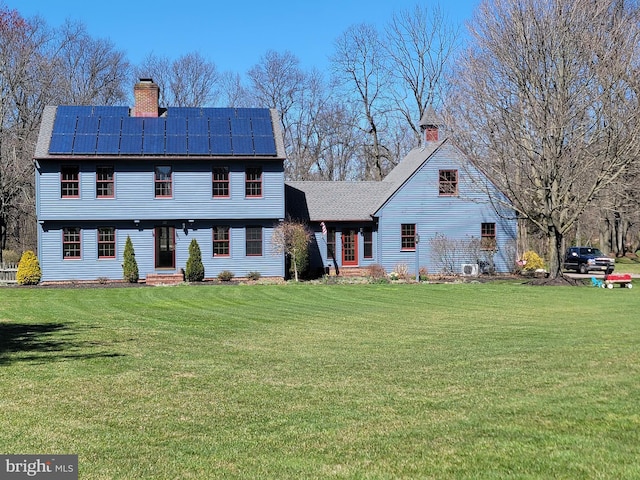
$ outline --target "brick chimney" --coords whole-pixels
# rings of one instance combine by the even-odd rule
[[[159,88],[157,84],[155,84],[151,78],[140,78],[139,82],[134,87],[134,95],[135,105],[133,111],[133,117],[159,117]]]

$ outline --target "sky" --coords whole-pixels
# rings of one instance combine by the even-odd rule
[[[111,40],[117,50],[124,51],[130,62],[136,66],[152,53],[172,60],[189,53],[198,52],[206,59],[214,62],[220,72],[230,71],[244,75],[269,49],[281,53],[289,51],[298,58],[303,69],[317,68],[321,71],[327,70],[335,41],[349,26],[360,23],[372,24],[382,30],[394,13],[412,9],[417,5],[435,6],[437,2],[413,0],[325,0],[321,2],[311,2],[307,0],[223,0],[109,0],[100,2],[83,0],[0,0],[0,4],[17,11],[25,17],[41,16],[50,27],[59,27],[67,19],[83,23],[92,37]],[[470,19],[478,0],[450,0],[441,7],[452,21],[461,24]]]

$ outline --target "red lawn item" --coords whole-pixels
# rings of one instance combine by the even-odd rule
[[[610,274],[604,276],[604,282],[608,288],[613,288],[614,284],[620,284],[621,287],[632,288],[632,278],[630,274]]]

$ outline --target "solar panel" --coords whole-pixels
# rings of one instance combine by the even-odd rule
[[[270,110],[265,108],[237,108],[236,111],[236,118],[270,118]]]
[[[99,134],[97,144],[96,153],[101,154],[118,154],[120,150],[120,135],[109,135]]]
[[[209,137],[202,135],[190,135],[188,138],[188,153],[191,155],[204,155],[209,154]]]
[[[254,155],[254,150],[252,137],[248,136],[244,136],[234,135],[232,138],[232,145],[233,155]]]
[[[209,117],[209,123],[211,135],[220,135],[227,136],[231,134],[230,126],[230,122],[229,118],[225,118]]]
[[[58,106],[56,110],[56,117],[70,116],[74,117],[81,116],[88,117],[92,115],[93,107],[89,106]]]
[[[95,134],[89,135],[80,134],[75,136],[73,147],[73,154],[95,154],[96,150],[97,140],[97,133],[93,133]]]
[[[172,117],[186,118],[197,117],[202,117],[202,109],[198,107],[169,107],[167,110],[167,117],[171,118]]]
[[[228,155],[232,154],[231,142],[231,138],[228,136],[216,136],[210,136],[211,154],[214,155]]]
[[[143,127],[145,136],[148,134],[153,135],[163,135],[163,137],[165,133],[166,121],[164,118],[145,118],[143,123],[145,123]]]
[[[237,135],[251,135],[251,124],[250,119],[246,118],[231,118],[231,133],[234,138]]]
[[[114,117],[118,117],[129,116],[129,106],[93,106],[93,116],[102,116],[106,117],[109,116]]]
[[[98,130],[100,134],[120,135],[122,123],[122,117],[113,117],[107,116],[100,118],[99,130]]]
[[[95,117],[79,117],[77,122],[76,131],[77,134],[97,134],[98,130],[99,118]]]
[[[72,151],[74,135],[70,134],[56,134],[52,135],[51,140],[49,147],[49,154],[60,154],[65,153],[70,154]]]
[[[166,118],[166,135],[187,135],[187,121],[185,116],[181,118]]]
[[[273,135],[273,128],[270,117],[268,118],[253,117],[251,120],[252,131],[254,135],[258,136],[262,136]]]
[[[142,135],[122,135],[120,142],[120,154],[142,154]]]
[[[255,152],[258,155],[276,155],[277,151],[276,150],[275,142],[273,136],[255,136],[253,139],[254,142]]]
[[[185,136],[173,135],[168,135],[166,138],[166,154],[187,154],[187,140]]]
[[[189,136],[194,135],[208,135],[209,127],[208,118],[198,117],[200,118],[188,118],[188,128]]]
[[[56,115],[52,132],[54,134],[71,134],[75,133],[77,118],[76,116],[68,116],[70,117]]]
[[[145,134],[143,138],[143,154],[165,154],[165,137],[160,135],[147,135]]]
[[[236,110],[233,108],[202,108],[202,115],[206,117],[215,118],[236,118]]]
[[[124,117],[122,120],[122,131],[121,129],[123,135],[135,135],[137,136],[142,134],[143,130],[143,119],[134,117]]]

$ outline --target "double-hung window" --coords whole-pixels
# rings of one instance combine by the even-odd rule
[[[246,226],[246,256],[261,256],[262,254],[263,241],[262,234],[263,234],[261,226]]]
[[[213,253],[214,257],[219,256],[230,256],[230,226],[213,226]]]
[[[155,198],[167,198],[172,196],[172,166],[155,166]]]
[[[246,169],[245,174],[245,193],[246,197],[262,197],[262,167],[251,167]]]
[[[81,259],[81,232],[80,228],[75,227],[63,228],[62,250],[64,259]]]
[[[61,166],[61,198],[79,198],[80,195],[79,190],[80,186],[79,177],[79,166],[75,165]]]
[[[229,168],[225,166],[221,167],[213,167],[212,174],[212,196],[215,198],[225,198],[230,196],[229,179]]]
[[[116,257],[116,250],[115,227],[98,227],[98,259],[112,259]]]
[[[115,194],[114,183],[114,166],[96,166],[96,198],[114,198]]]
[[[416,228],[415,224],[401,224],[401,250],[415,250]]]
[[[496,240],[496,223],[481,223],[481,250],[495,250],[497,245]]]

